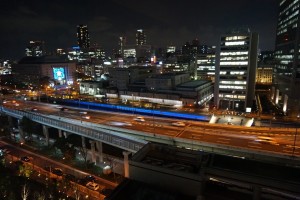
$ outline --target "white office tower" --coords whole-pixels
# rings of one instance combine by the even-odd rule
[[[239,29],[237,30],[233,30],[229,33],[221,36],[220,43],[217,54],[216,65],[216,75],[214,99],[217,107],[224,109],[245,111],[246,109],[252,107],[255,96],[255,81],[257,64],[258,46],[258,33],[251,33],[249,29]]]

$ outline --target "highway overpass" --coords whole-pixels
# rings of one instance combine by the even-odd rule
[[[236,157],[249,158],[255,160],[261,160],[279,163],[284,163],[290,165],[298,165],[300,158],[296,155],[292,156],[290,155],[280,154],[276,152],[266,151],[256,149],[252,150],[247,148],[204,142],[203,141],[171,136],[146,132],[147,131],[129,129],[125,127],[117,127],[74,119],[69,118],[55,114],[44,114],[27,110],[21,110],[18,108],[10,108],[2,106],[0,109],[1,113],[4,113],[9,116],[20,119],[25,116],[36,122],[41,124],[45,127],[52,127],[70,133],[76,134],[89,139],[102,142],[134,153],[140,150],[143,146],[149,142],[156,142],[175,146],[189,149],[193,149],[213,153],[225,155],[230,155]],[[160,127],[155,127],[156,131]]]

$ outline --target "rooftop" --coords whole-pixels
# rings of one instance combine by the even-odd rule
[[[190,87],[195,88],[201,86],[210,82],[212,81],[202,80],[191,80],[193,81],[189,81],[181,84],[176,87],[187,88],[192,88]]]
[[[37,64],[54,63],[69,63],[67,57],[63,56],[41,56],[39,57],[29,56],[21,59],[18,63],[19,64]]]

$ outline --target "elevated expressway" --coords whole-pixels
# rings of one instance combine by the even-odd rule
[[[38,123],[61,130],[88,138],[96,141],[100,141],[105,143],[134,153],[138,151],[148,142],[153,142],[162,143],[179,147],[204,151],[219,154],[252,159],[257,160],[262,160],[291,165],[299,165],[300,157],[300,147],[295,144],[296,140],[295,129],[282,129],[256,128],[252,128],[222,125],[212,125],[205,122],[201,122],[185,121],[186,127],[175,127],[170,125],[170,119],[147,117],[145,122],[140,122],[133,120],[133,116],[117,113],[106,113],[89,110],[90,120],[84,120],[77,109],[66,114],[56,110],[48,111],[53,104],[30,104],[31,107],[34,106],[38,108],[37,112],[30,109],[25,105],[18,107],[9,106],[5,105],[0,107],[0,112],[12,117],[20,119],[25,116]],[[256,142],[255,139],[260,135],[270,135],[270,131],[277,139],[278,143],[274,144]],[[128,123],[123,126],[116,126],[111,122],[120,121]],[[43,109],[46,106],[48,110]]]

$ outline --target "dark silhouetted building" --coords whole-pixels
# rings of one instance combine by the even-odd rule
[[[281,0],[279,3],[279,9],[277,31],[276,37],[275,58],[277,61],[275,65],[275,84],[276,88],[273,88],[272,98],[276,104],[281,106],[284,112],[286,112],[294,116],[299,115],[300,111],[300,92],[299,94],[300,86],[300,56],[299,58],[300,32],[299,26],[300,20],[300,2],[292,0]]]

